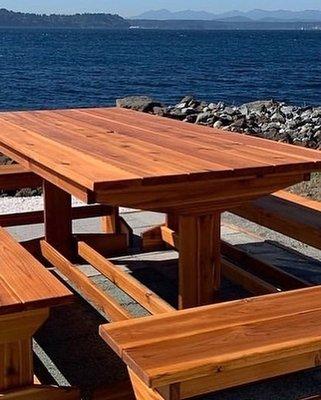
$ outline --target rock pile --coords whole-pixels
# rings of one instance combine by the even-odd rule
[[[269,139],[321,150],[321,107],[299,107],[271,100],[259,101],[244,104],[240,106],[228,105],[222,102],[214,103],[209,103],[197,100],[191,96],[184,97],[179,103],[174,106],[165,106],[151,98],[138,96],[118,100],[116,105],[180,120],[191,123],[195,123],[225,130],[235,132],[262,137]]]

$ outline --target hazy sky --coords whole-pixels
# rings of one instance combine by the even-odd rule
[[[13,10],[27,12],[50,13],[100,12],[109,12],[118,13],[124,16],[132,16],[151,9],[155,9],[166,8],[173,11],[187,9],[204,10],[214,12],[228,11],[233,9],[246,10],[255,8],[270,9],[290,9],[294,10],[315,9],[321,10],[321,0],[224,0],[226,1],[218,0],[0,0],[0,8],[7,8]]]

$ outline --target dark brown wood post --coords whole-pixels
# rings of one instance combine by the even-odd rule
[[[47,181],[44,181],[43,187],[44,191],[44,210],[45,232],[45,240],[50,244],[64,256],[69,259],[72,259],[74,253],[73,248],[72,225],[72,214],[71,195],[63,190]]]

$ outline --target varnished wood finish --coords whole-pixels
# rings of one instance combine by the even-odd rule
[[[4,214],[0,215],[0,226],[5,227],[36,224],[44,223],[44,211],[29,211],[31,212],[26,212],[10,214]],[[105,218],[108,214],[112,212],[112,208],[104,205],[93,205],[89,206],[72,207],[72,219],[74,220],[90,218],[96,217],[100,217]]]
[[[292,290],[312,286],[309,283],[278,268],[273,265],[259,259],[243,250],[224,241],[221,241],[221,252],[225,257],[222,268],[223,275],[234,282],[241,285],[247,290],[255,295],[273,293],[282,290]],[[154,227],[147,231],[147,238],[143,232],[143,240],[144,250],[158,250],[164,247],[164,243],[179,250],[179,235],[167,226],[163,225]],[[274,282],[274,285],[268,283],[268,281]]]
[[[321,249],[321,203],[307,198],[283,191],[280,191],[269,196],[262,198],[238,208],[231,210],[234,213],[249,220],[284,234],[316,248]]]
[[[272,293],[277,293],[282,290],[273,285],[267,282],[255,275],[249,272],[234,264],[228,260],[223,258],[222,261],[222,266],[223,274],[226,278],[242,287],[249,292],[255,295],[262,295]]]
[[[91,301],[99,308],[107,314],[112,321],[127,320],[131,318],[131,316],[119,303],[97,286],[82,272],[46,241],[41,241],[41,247],[42,255],[54,266],[68,279],[76,285],[87,298]]]
[[[94,109],[62,110],[22,112],[5,112],[0,114],[0,150],[45,180],[46,218],[46,240],[67,258],[72,257],[71,210],[69,193],[88,203],[98,202],[108,204],[114,207],[123,206],[168,213],[167,228],[176,228],[180,217],[183,230],[180,234],[180,307],[206,304],[214,300],[214,291],[220,284],[219,220],[218,215],[223,211],[308,179],[311,172],[321,170],[321,154],[316,151],[195,125],[116,108]],[[107,218],[104,230],[119,231],[119,220],[115,213],[115,219]],[[189,271],[185,266],[190,263]]]
[[[180,392],[179,385],[169,385],[165,387],[162,387],[160,391],[149,388],[130,368],[129,373],[133,388],[136,400],[180,400]]]
[[[179,309],[188,308],[212,303],[214,299],[214,291],[218,289],[220,284],[221,267],[220,252],[220,214],[215,214],[198,217],[188,216],[181,216],[179,219],[180,244],[179,261]]]
[[[273,376],[273,362],[276,369],[276,375],[303,369],[320,364],[321,336],[321,329],[318,321],[321,314],[320,287],[315,287],[232,302],[181,311],[102,326],[99,333],[148,387],[155,388],[191,380],[203,380],[212,376],[213,384],[226,374],[235,377],[234,385]],[[236,376],[243,372],[243,379]],[[197,385],[193,394],[197,393]],[[229,386],[234,384],[230,381]]]
[[[311,286],[311,284],[304,280],[288,273],[279,268],[278,268],[264,260],[263,261],[255,256],[255,254],[250,254],[244,250],[243,250],[224,241],[221,241],[221,251],[224,256],[233,262],[244,268],[249,272],[258,276],[266,281],[273,281],[277,286],[283,290],[293,290]]]
[[[45,233],[45,238],[48,243],[54,247],[66,257],[72,260],[73,254],[72,221],[72,216],[71,195],[45,180],[43,185],[44,191],[44,211]]]
[[[111,212],[110,215],[106,216],[102,219],[102,228],[103,232],[108,233],[113,233],[118,234],[121,232],[120,229],[119,208],[117,207],[113,207]]]
[[[105,258],[91,247],[83,242],[78,242],[78,254],[116,285],[131,297],[137,301],[140,305],[153,314],[174,311],[175,309],[129,274],[122,271],[110,261]]]
[[[203,181],[229,179],[241,179],[245,177],[270,175],[274,177],[281,174],[296,175],[308,173],[321,168],[321,156],[317,151],[295,148],[284,144],[274,143],[204,127],[184,124],[179,122],[122,109],[105,108],[98,109],[63,110],[0,113],[0,149],[44,178],[68,191],[89,201],[93,192],[98,194],[95,198],[106,199],[109,194],[112,205],[126,205],[117,189],[138,189],[135,205],[141,196],[143,187],[150,188],[163,184],[171,184],[173,190],[178,183],[183,183],[192,195],[195,183]]]
[[[25,311],[18,313],[4,315],[0,316],[0,358],[1,362],[0,375],[0,393],[8,389],[17,388],[33,384],[33,365],[32,342],[32,337],[36,331],[44,322],[48,317],[49,313],[49,309],[38,309],[40,310]]]
[[[222,371],[218,372],[215,376],[208,376],[183,382],[181,385],[181,399],[189,399],[197,395],[197,396],[208,393],[235,387],[246,384],[268,379],[303,370],[310,369],[316,367],[320,367],[320,351],[318,350],[309,353],[305,353],[292,357],[284,358],[263,363],[259,367],[256,365],[239,369]]]
[[[98,233],[86,233],[84,234],[78,234],[74,235],[76,242],[84,242],[93,248],[98,252],[107,256],[117,255],[126,252],[128,247],[127,245],[128,237],[126,234]]]
[[[30,254],[18,243],[2,228],[0,229],[0,314],[8,313],[42,307],[48,307],[56,305],[64,304],[72,300],[72,293],[48,271]]]

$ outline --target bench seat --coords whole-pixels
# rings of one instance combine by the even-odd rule
[[[6,231],[0,227],[0,353],[1,357],[0,380],[0,397],[11,398],[7,391],[18,390],[25,387],[31,387],[34,378],[33,367],[32,337],[48,317],[50,308],[68,303],[74,299],[72,293]],[[46,398],[57,398],[54,388],[51,396]],[[39,388],[42,394],[36,398],[42,399],[46,397],[41,397],[44,392]],[[31,397],[21,395],[21,399]],[[72,397],[68,391],[68,399]]]
[[[231,210],[231,212],[239,216],[293,238],[316,248],[321,249],[321,202],[309,199],[284,191],[279,191],[273,194],[256,200],[237,208]]]
[[[321,287],[305,289],[180,311],[122,322],[118,322],[105,325],[99,329],[102,337],[124,361],[135,376],[149,388],[156,389],[171,385],[180,385],[180,396],[175,398],[188,398],[193,396],[314,367],[321,365]]]
[[[26,250],[6,231],[0,227],[0,315],[16,312],[61,305],[71,301],[73,297],[70,291],[59,281],[39,262]]]

